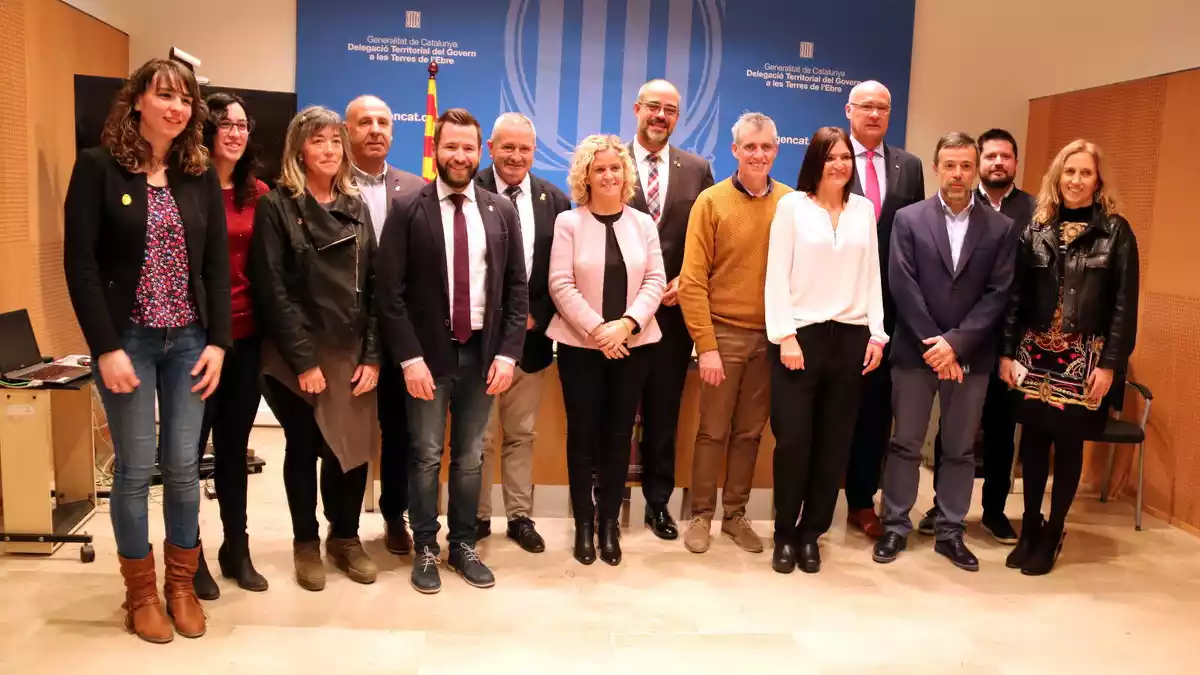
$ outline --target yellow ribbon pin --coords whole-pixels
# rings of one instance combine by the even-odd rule
[[[123,194],[121,201],[124,206],[130,206],[132,202],[132,197],[128,194]]]

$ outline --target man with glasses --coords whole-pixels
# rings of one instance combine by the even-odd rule
[[[667,508],[675,483],[675,436],[685,379],[694,347],[677,300],[685,241],[691,209],[699,193],[715,183],[709,163],[700,157],[670,145],[669,140],[680,117],[680,94],[676,87],[666,80],[656,79],[645,83],[639,90],[633,109],[638,121],[636,138],[630,145],[638,178],[631,206],[650,215],[657,223],[668,286],[655,317],[663,335],[661,341],[644,348],[654,350],[641,401],[642,435],[639,453],[643,468],[642,487],[646,502],[645,523],[659,538],[670,540],[678,538],[678,528]]]
[[[924,200],[924,179],[921,161],[914,155],[884,142],[891,115],[891,95],[884,85],[875,81],[865,81],[852,88],[845,111],[850,122],[852,151],[855,157],[855,174],[852,191],[866,197],[873,203],[876,217],[882,274],[886,333],[893,336],[896,322],[896,306],[891,294],[888,277],[890,243],[893,220],[898,209]],[[874,496],[879,489],[881,467],[890,436],[892,420],[890,345],[886,348],[881,366],[866,376],[845,484],[849,524],[874,539],[881,537],[885,530],[875,510]]]

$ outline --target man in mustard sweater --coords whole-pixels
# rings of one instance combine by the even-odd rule
[[[678,297],[689,332],[695,342],[701,378],[700,423],[695,443],[690,493],[692,518],[684,537],[685,548],[697,554],[708,550],[717,494],[717,482],[723,463],[727,463],[722,499],[723,517],[721,532],[731,537],[738,546],[750,552],[763,552],[763,544],[745,517],[761,435],[769,417],[770,370],[765,329],[764,290],[769,233],[778,200],[793,189],[769,178],[778,149],[776,124],[762,113],[744,113],[734,126],[732,151],[739,164],[734,175],[701,192],[690,213]]]

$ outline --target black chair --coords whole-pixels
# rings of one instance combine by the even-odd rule
[[[1144,458],[1146,429],[1153,399],[1153,395],[1147,386],[1131,381],[1126,381],[1126,385],[1136,391],[1143,400],[1144,405],[1140,421],[1136,423],[1122,419],[1119,411],[1111,417],[1102,433],[1088,440],[1095,442],[1110,444],[1106,474],[1101,487],[1100,502],[1107,502],[1115,454],[1116,444],[1138,445],[1138,478],[1136,499],[1135,530],[1142,531],[1142,523],[1144,470]]]

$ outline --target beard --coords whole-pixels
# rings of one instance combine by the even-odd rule
[[[450,187],[457,190],[466,187],[473,179],[476,175],[478,170],[478,162],[470,164],[466,167],[466,175],[465,179],[460,180],[451,177],[451,170],[448,164],[438,161],[437,166],[438,176]]]
[[[656,127],[647,122],[641,127],[641,134],[647,139],[653,141],[655,145],[660,143],[665,144],[669,139],[673,130],[669,125],[665,127]]]
[[[1016,176],[1008,175],[1001,179],[993,179],[987,176],[981,177],[981,182],[987,189],[996,189],[1007,188],[1013,185]]]

